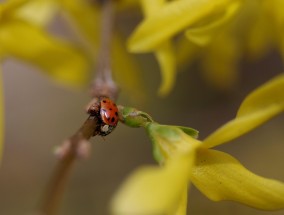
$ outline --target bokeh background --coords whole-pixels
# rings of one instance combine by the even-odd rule
[[[54,149],[79,128],[87,116],[84,112],[85,105],[89,102],[88,85],[81,89],[66,88],[55,83],[40,71],[29,65],[13,60],[7,60],[3,66],[5,105],[5,139],[4,154],[0,174],[0,215],[22,215],[33,213],[40,202],[57,161],[53,153]],[[283,64],[279,55],[273,51],[265,57],[254,63],[248,63],[245,58],[240,64],[239,83],[233,88],[228,91],[220,91],[205,82],[197,66],[186,67],[178,73],[175,88],[166,98],[159,98],[156,93],[160,82],[159,67],[151,55],[138,56],[138,61],[142,72],[141,77],[146,98],[129,99],[132,92],[122,92],[117,103],[127,106],[134,106],[148,113],[157,121],[161,123],[187,126],[195,128],[200,131],[200,140],[204,138],[220,126],[234,117],[238,107],[246,95],[251,91],[279,73],[283,72]],[[91,140],[92,149],[90,159],[76,161],[67,187],[59,214],[66,215],[86,215],[90,214],[103,215],[109,215],[109,205],[112,195],[127,176],[135,169],[143,165],[155,164],[152,154],[151,144],[144,130],[129,128],[120,123],[114,132],[106,138],[96,137]],[[230,153],[238,159],[250,170],[260,175],[284,181],[284,172],[283,168],[284,160],[284,115],[282,114],[252,132],[232,142],[218,147],[218,149]],[[188,213],[192,215],[208,214],[253,215],[284,215],[284,210],[275,212],[260,211],[234,202],[213,202],[208,199],[192,186],[190,190]],[[58,31],[59,27],[55,25],[51,30]]]

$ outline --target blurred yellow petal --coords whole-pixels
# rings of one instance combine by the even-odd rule
[[[65,13],[67,19],[70,19],[70,24],[74,29],[78,35],[79,38],[81,38],[81,43],[92,59],[95,60],[97,55],[97,51],[99,46],[100,38],[101,24],[100,20],[101,16],[101,13],[99,8],[95,6],[95,4],[90,1],[74,0],[59,0]]]
[[[58,7],[57,3],[53,0],[31,0],[26,3],[22,5],[17,10],[14,14],[14,17],[18,18],[37,25],[39,26],[43,26],[47,24],[54,16],[57,11]]]
[[[2,23],[0,30],[0,40],[1,48],[6,56],[14,57],[25,61],[41,68],[55,80],[65,84],[79,85],[85,83],[88,75],[88,63],[86,59],[79,50],[63,42],[51,37],[43,31],[36,27],[20,21],[12,20],[14,21]]]
[[[191,151],[185,155],[179,156],[174,158],[162,167],[144,167],[137,170],[127,179],[114,197],[112,204],[112,210],[113,214],[124,215],[130,215],[139,214],[143,215],[158,214],[172,215],[178,208],[181,201],[184,201],[184,193],[191,175],[191,170],[194,162],[195,152]]]
[[[165,4],[156,11],[156,13],[149,16],[141,23],[132,35],[129,40],[128,46],[130,51],[135,52],[142,52],[151,51],[157,47],[165,41],[171,37],[175,35],[187,27],[197,23],[211,15],[215,14],[226,9],[226,7],[233,1],[225,0],[217,0],[213,1],[209,0],[199,1],[184,1],[172,1]]]
[[[226,34],[221,34],[215,37],[212,42],[206,48],[201,56],[203,70],[202,70],[204,78],[207,82],[215,88],[222,91],[228,90],[233,88],[236,84],[238,80],[238,65],[241,54],[239,49],[238,44],[235,38],[225,33]]]
[[[15,14],[13,13],[17,11],[17,9],[18,9],[24,5],[31,0],[10,0],[0,4],[0,12],[5,13],[5,17]]]
[[[192,180],[193,184],[204,194],[210,199],[214,201],[227,200],[233,200],[258,209],[267,210],[275,210],[284,208],[284,184],[276,180],[266,178],[256,175],[245,168],[233,157],[228,154],[219,151],[205,149],[198,151],[196,165],[193,169]]]
[[[176,70],[176,64],[175,57],[174,48],[171,42],[170,41],[166,41],[162,43],[155,49],[155,55],[158,61],[160,67],[162,78],[162,82],[159,88],[158,93],[160,96],[164,96],[168,94],[172,88],[175,82]],[[142,0],[141,2],[143,10],[144,13],[146,17],[150,17],[151,15],[155,15],[159,9],[163,6],[166,1],[164,0],[158,0],[154,1],[150,0]]]
[[[230,121],[221,127],[205,139],[202,145],[203,146],[208,148],[216,146],[234,139],[246,133],[260,125],[280,113],[284,111],[284,75],[280,75],[263,85],[258,88],[246,97],[240,107],[236,118]]]
[[[260,111],[266,108],[268,108],[272,106],[280,106],[283,110],[284,104],[284,75],[282,74],[281,74],[264,84],[248,95],[242,103],[238,111],[237,116],[238,117],[246,116],[247,115],[259,110]]]
[[[183,66],[187,66],[187,67],[193,63],[197,58],[200,54],[201,49],[200,48],[200,47],[190,41],[184,36],[182,36],[176,43],[175,48],[176,46],[176,56],[177,66],[183,68]]]
[[[205,25],[204,24],[198,27],[194,27],[187,30],[186,33],[187,38],[196,44],[202,46],[206,45],[211,42],[212,38],[220,29],[222,27],[234,16],[240,7],[241,5],[241,1],[236,1],[229,5],[228,7],[225,11],[225,12],[220,15],[220,17],[218,16],[215,21],[210,20],[209,24]]]
[[[150,0],[140,0],[143,11],[143,12],[147,18],[147,16],[150,16],[156,13],[158,9],[163,6],[166,2],[166,0],[154,0],[156,1]]]
[[[174,213],[173,211],[173,215],[186,215],[187,213],[187,206],[188,202],[187,201],[188,197],[187,199],[188,195],[188,189],[186,189],[188,188],[184,189],[181,199],[179,202],[177,210]]]
[[[132,7],[138,7],[140,3],[140,0],[120,0],[119,3],[116,4],[116,5],[118,9],[119,10],[123,10],[128,9]]]
[[[112,60],[111,58],[113,68],[114,78],[119,84],[122,90],[122,92],[126,92],[128,97],[132,99],[135,103],[145,101],[146,97],[145,92],[145,87],[142,82],[141,70],[135,61],[132,55],[129,54],[126,49],[123,45],[125,41],[122,40],[118,35],[114,35],[112,42]]]
[[[4,108],[3,95],[4,97],[3,92],[4,94],[3,89],[2,72],[1,67],[0,66],[0,163],[1,165],[2,157],[3,150],[4,138]]]
[[[239,24],[246,26],[250,26],[245,28],[247,32],[245,35],[245,43],[247,54],[249,58],[255,60],[259,60],[268,53],[268,52],[272,47],[273,42],[275,33],[270,33],[274,31],[271,19],[271,16],[266,13],[267,9],[262,6],[267,3],[264,1],[247,1],[245,6],[241,12],[240,20]],[[272,1],[270,1],[270,6]]]
[[[172,89],[174,85],[176,77],[176,63],[174,49],[171,43],[172,42],[165,42],[155,50],[155,55],[159,63],[161,71],[162,78],[162,82],[159,88],[158,93],[160,96],[164,96],[168,94]]]

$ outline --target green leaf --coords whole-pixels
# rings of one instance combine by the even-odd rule
[[[199,131],[198,131],[195,129],[189,127],[179,126],[174,126],[180,129],[185,133],[190,136],[194,138],[198,138]]]
[[[79,85],[86,82],[88,75],[88,62],[87,60],[80,50],[62,41],[57,40],[35,26],[29,24],[18,20],[12,20],[1,24],[0,33],[0,42],[3,53],[9,57],[14,57],[32,64],[39,67],[55,80],[65,84]]]
[[[180,206],[180,202],[184,200],[185,191],[191,174],[190,174],[194,161],[194,151],[192,151],[185,155],[175,157],[164,166],[162,167],[155,167],[151,166],[138,169],[127,179],[114,197],[112,204],[112,212],[119,215],[124,214],[142,214],[148,214],[173,214]]]
[[[182,154],[195,149],[200,146],[200,141],[193,138],[187,134],[181,129],[175,126],[163,125],[153,122],[147,124],[146,128],[149,136],[153,144],[154,152],[155,159],[160,163],[164,163],[165,162],[173,157],[178,154]]]
[[[225,10],[226,8],[233,1],[225,0],[217,0],[213,1],[209,0],[197,1],[199,0],[191,1],[172,1],[165,4],[155,13],[151,13],[151,16],[147,17],[138,27],[132,35],[129,40],[128,47],[130,51],[135,52],[142,52],[151,51],[158,47],[161,44],[178,33],[186,28],[191,26],[217,13]]]
[[[234,139],[248,132],[264,123],[273,117],[283,112],[284,108],[284,75],[280,75],[278,76],[254,91],[244,100],[240,107],[236,118],[230,121],[218,129],[206,138],[201,146],[208,148],[216,146]]]
[[[244,168],[236,159],[228,154],[218,151],[206,149],[198,151],[196,165],[193,169],[192,180],[193,184],[204,194],[210,199],[214,201],[227,200],[236,201],[255,208],[265,210],[275,210],[284,208],[284,184],[278,181],[272,179],[268,179],[257,175]]]
[[[153,122],[153,120],[150,115],[146,114],[148,113],[143,112],[131,107],[125,107],[120,105],[119,107],[118,105],[119,113],[119,120],[128,126],[133,127],[144,127],[151,122]]]

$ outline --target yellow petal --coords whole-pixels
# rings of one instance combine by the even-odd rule
[[[1,66],[0,68],[0,165],[1,163],[3,150],[4,138],[4,111],[3,94],[3,90],[2,75]]]
[[[188,183],[194,160],[194,151],[192,151],[186,155],[179,156],[174,158],[163,167],[144,167],[137,170],[128,178],[114,197],[112,204],[112,210],[113,214],[124,215],[140,214],[142,215],[159,214],[172,215],[179,207],[181,201],[184,201],[184,193]]]
[[[101,26],[100,17],[101,19],[101,13],[98,7],[90,1],[74,0],[60,0],[59,3],[61,4],[65,16],[70,22],[71,27],[73,27],[81,41],[80,41],[92,59],[96,59],[97,55],[97,51],[99,46],[99,41]]]
[[[242,103],[238,111],[237,116],[238,117],[246,116],[247,115],[259,110],[264,110],[262,109],[268,108],[272,106],[280,106],[283,110],[284,104],[284,75],[282,74],[281,74],[264,84],[254,91],[248,95],[244,101]]]
[[[176,72],[176,63],[174,49],[171,42],[165,42],[155,50],[155,55],[159,63],[161,71],[162,78],[162,82],[159,88],[158,93],[160,96],[164,96],[168,94],[172,89],[175,82]]]
[[[31,0],[24,4],[15,11],[14,16],[15,17],[19,19],[22,19],[28,22],[35,24],[39,26],[43,26],[50,22],[53,17],[58,10],[58,6],[55,2],[54,0]]]
[[[172,214],[174,215],[186,215],[187,213],[187,205],[188,189],[184,189],[181,199],[179,202],[177,210]]]
[[[159,96],[164,96],[168,94],[172,88],[175,82],[176,70],[176,64],[175,57],[174,48],[171,42],[169,41],[165,41],[165,42],[159,45],[155,50],[155,55],[158,61],[160,67],[162,78],[162,82],[158,91]],[[158,10],[164,5],[165,1],[166,0],[158,0],[154,1],[150,0],[142,0],[141,2],[144,13],[147,17],[152,16],[150,15],[155,15]]]
[[[211,43],[212,38],[220,29],[222,27],[234,16],[240,7],[241,5],[241,1],[234,1],[236,2],[232,2],[232,4],[228,6],[224,13],[222,13],[220,17],[216,18],[216,20],[214,21],[210,20],[209,24],[205,25],[201,25],[200,27],[194,27],[187,30],[186,33],[187,38],[196,44],[197,44],[201,46],[207,45],[210,41]]]
[[[13,20],[14,21],[2,23],[0,30],[0,40],[1,48],[6,55],[7,56],[11,56],[25,61],[41,68],[55,80],[65,84],[79,85],[85,83],[87,78],[88,70],[87,72],[88,63],[86,59],[80,51],[80,50],[68,44],[51,37],[40,29],[28,24],[24,22]]]
[[[124,46],[125,41],[121,39],[118,35],[114,35],[112,42],[112,60],[111,58],[113,70],[115,80],[118,82],[123,92],[121,93],[126,92],[128,97],[132,100],[137,103],[145,101],[145,87],[142,82],[141,72],[140,69],[132,55],[130,55],[127,51]]]
[[[197,58],[200,54],[201,49],[200,48],[200,47],[195,44],[191,42],[184,36],[182,36],[176,43],[175,48],[176,46],[176,56],[177,66],[183,68],[183,66],[186,66],[187,69]],[[179,68],[178,71],[180,71]]]
[[[228,154],[219,151],[205,149],[198,151],[196,165],[193,169],[192,180],[193,184],[204,194],[210,199],[214,201],[227,200],[233,200],[258,209],[267,210],[275,210],[284,208],[284,183],[271,179],[269,179],[256,175],[245,168],[234,158]]]
[[[266,55],[271,48],[274,38],[275,34],[277,34],[273,28],[274,26],[271,20],[271,16],[266,13],[267,8],[263,5],[267,2],[253,1],[247,1],[243,11],[241,12],[243,13],[239,22],[240,26],[248,26],[246,30],[245,39],[245,46],[247,50],[247,54],[249,58],[255,60],[259,60]],[[272,0],[269,5],[271,5]],[[278,6],[279,8],[282,6]]]
[[[206,18],[211,15],[219,12],[224,10],[231,2],[227,0],[217,0],[213,1],[209,0],[199,1],[184,1],[172,1],[167,3],[158,10],[157,9],[156,13],[146,18],[138,27],[132,35],[129,40],[128,46],[130,51],[137,52],[141,52],[150,51],[154,49],[162,43],[171,37],[175,35],[184,29]]]
[[[236,84],[238,80],[238,65],[241,54],[240,52],[239,45],[236,40],[230,33],[226,32],[227,33],[217,35],[212,41],[206,48],[202,56],[201,56],[203,72],[204,79],[211,85],[217,89],[223,91],[229,90],[233,88]]]
[[[213,133],[207,137],[204,141],[202,146],[209,148],[227,142],[236,138],[246,133],[260,125],[280,113],[284,111],[284,75],[280,75],[275,78],[260,87],[247,96],[240,107],[236,118],[230,121],[218,129]]]
[[[154,0],[156,1],[150,0],[140,0],[143,11],[143,12],[147,18],[147,16],[150,16],[156,13],[158,9],[166,3],[166,0]]]

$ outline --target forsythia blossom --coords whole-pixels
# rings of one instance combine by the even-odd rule
[[[129,177],[115,196],[112,205],[112,210],[113,214],[137,214],[146,215],[151,214],[182,215],[186,214],[186,200],[187,190],[191,182],[205,195],[210,199],[215,201],[226,200],[232,200],[263,210],[275,210],[284,208],[284,183],[272,179],[268,179],[257,175],[251,172],[244,167],[233,157],[229,154],[211,149],[213,147],[230,141],[254,129],[268,120],[284,111],[284,75],[280,75],[257,89],[253,92],[244,100],[239,109],[236,118],[230,121],[215,131],[204,140],[200,141],[194,138],[197,133],[193,130],[189,128],[161,125],[152,121],[148,116],[140,112],[135,111],[127,113],[122,111],[122,121],[131,126],[134,125],[135,118],[139,119],[135,126],[141,126],[145,127],[153,143],[155,157],[161,165],[161,167],[150,166],[141,168],[136,171]]]

